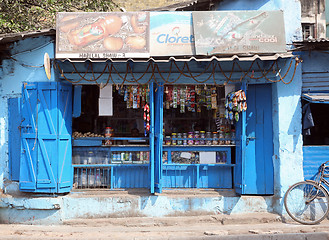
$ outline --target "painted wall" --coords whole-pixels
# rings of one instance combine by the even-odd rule
[[[303,171],[302,164],[303,158],[302,151],[301,104],[300,97],[302,84],[301,81],[301,63],[296,70],[294,78],[290,84],[284,84],[283,82],[275,83],[272,94],[273,100],[273,131],[274,153],[273,159],[275,176],[274,180],[275,186],[274,184],[275,195],[279,198],[283,197],[288,187],[294,183],[303,179]],[[285,80],[291,79],[294,72],[290,71]],[[282,206],[282,198],[276,207]]]
[[[9,179],[9,169],[8,146],[8,138],[9,134],[8,127],[8,99],[21,97],[22,82],[48,81],[48,80],[43,67],[44,57],[44,53],[48,53],[51,59],[54,57],[54,42],[52,37],[38,37],[36,38],[30,38],[14,43],[11,50],[12,58],[3,60],[0,66],[0,138],[0,189],[4,189],[6,185],[7,179]],[[54,81],[54,73],[52,70],[52,77],[50,81]]]

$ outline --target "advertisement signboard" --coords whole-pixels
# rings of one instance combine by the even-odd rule
[[[85,13],[73,12],[71,13],[58,13],[57,17],[56,34],[56,58],[81,58],[86,59],[91,58],[95,59],[120,58],[130,58],[135,57],[146,58],[150,56],[149,49],[149,12],[95,13]]]
[[[196,55],[232,54],[270,53],[275,53],[286,52],[286,45],[283,12],[281,11],[213,11],[209,12],[192,12],[195,37]]]
[[[192,19],[192,12],[150,12],[150,50],[151,56],[166,56],[195,55],[194,39]]]
[[[139,12],[81,13],[77,12],[71,13],[61,13],[57,15],[56,38],[56,59],[100,59],[123,58],[143,58],[167,56],[193,56],[197,55],[204,56],[210,55],[255,54],[265,54],[286,52],[286,44],[283,15],[283,11],[213,11],[201,12]]]

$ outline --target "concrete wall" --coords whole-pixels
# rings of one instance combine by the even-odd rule
[[[22,82],[48,81],[43,65],[44,53],[48,52],[50,58],[54,58],[54,40],[50,37],[40,37],[36,38],[30,38],[17,42],[12,45],[12,59],[4,59],[0,68],[0,137],[0,189],[4,189],[6,185],[7,179],[10,179],[9,174],[8,141],[8,135],[10,134],[8,130],[8,98],[14,98],[21,97]],[[52,77],[50,81],[55,81],[54,72],[52,69]]]

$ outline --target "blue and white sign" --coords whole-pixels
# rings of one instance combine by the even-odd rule
[[[192,16],[192,12],[150,12],[150,50],[151,56],[170,56],[191,55],[195,55],[194,36],[193,29]]]

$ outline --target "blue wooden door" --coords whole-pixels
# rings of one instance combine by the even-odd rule
[[[249,85],[248,88],[247,95],[248,107],[246,115],[246,126],[245,157],[241,159],[243,162],[242,166],[243,182],[242,194],[254,194],[265,195],[274,193],[274,181],[273,164],[272,160],[273,152],[272,103],[272,93],[271,84],[260,84],[258,85]]]
[[[61,193],[65,192],[69,192],[72,187],[73,183],[73,177],[72,154],[72,119],[73,115],[72,104],[72,86],[69,84],[65,84],[63,83],[59,85],[58,92],[58,187],[58,192]]]
[[[38,156],[37,161],[37,191],[52,192],[56,192],[57,182],[57,169],[58,161],[57,163],[58,153],[57,134],[58,130],[57,105],[57,83],[52,83],[38,83],[38,104],[37,127],[38,128],[37,135]]]
[[[36,191],[37,171],[37,158],[38,154],[37,139],[37,121],[38,105],[37,88],[37,84],[24,84],[22,90],[22,94],[21,123],[20,127],[21,131],[21,154],[20,163],[19,186],[20,190],[25,191]]]
[[[52,82],[27,83],[23,85],[22,114],[21,128],[22,144],[21,156],[20,181],[20,191],[53,193],[54,192],[67,192],[71,189],[72,183],[71,144],[72,98],[70,86],[62,86],[58,83]]]

